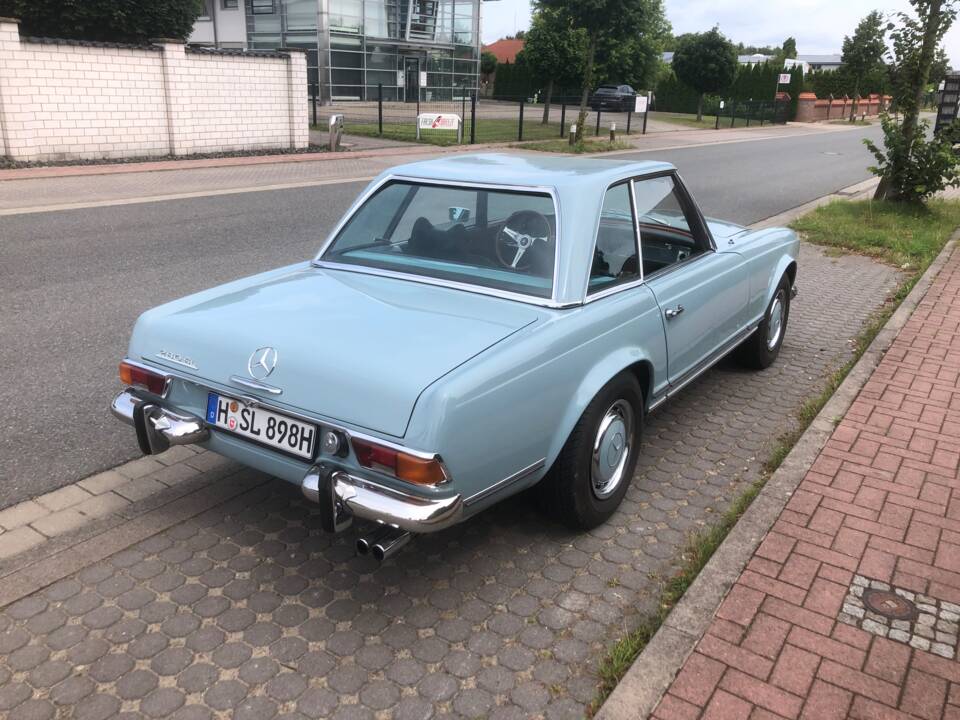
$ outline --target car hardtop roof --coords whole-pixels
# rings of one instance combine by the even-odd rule
[[[539,154],[478,153],[452,156],[395,166],[382,174],[438,181],[448,181],[452,184],[463,182],[508,186],[553,187],[559,191],[572,190],[581,193],[587,190],[602,192],[611,184],[626,178],[674,170],[673,164],[656,161],[632,161],[598,158],[553,157]]]

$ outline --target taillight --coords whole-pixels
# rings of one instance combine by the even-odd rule
[[[119,364],[119,374],[121,382],[129,386],[134,386],[141,387],[156,395],[162,395],[165,391],[167,383],[167,376],[162,374],[128,362],[124,361]]]
[[[368,441],[352,438],[352,445],[358,461],[361,466],[386,472],[402,480],[421,485],[438,485],[448,478],[441,463],[437,458],[425,459]]]

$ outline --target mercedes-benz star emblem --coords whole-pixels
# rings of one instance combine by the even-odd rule
[[[256,380],[262,380],[268,377],[272,373],[276,366],[278,358],[278,354],[276,349],[272,347],[261,347],[252,353],[248,361],[248,372],[251,377]]]

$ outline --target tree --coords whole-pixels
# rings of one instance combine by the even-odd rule
[[[710,32],[695,34],[687,38],[676,50],[673,59],[673,67],[678,79],[698,92],[697,120],[702,120],[704,96],[708,93],[715,93],[730,87],[734,80],[739,65],[733,44],[715,27]]]
[[[929,78],[929,83],[936,89],[951,71],[950,65],[950,61],[942,45],[937,51],[933,62],[931,66]]]
[[[656,27],[658,33],[665,23],[662,0],[540,0],[541,6],[567,12],[574,28],[582,29],[586,37],[583,62],[583,73],[580,108],[575,141],[581,142],[586,118],[587,104],[594,82],[597,52],[602,43],[624,41],[646,34],[649,27]]]
[[[191,32],[195,21],[203,9],[203,0],[94,0],[0,0],[0,16],[20,18],[23,35],[117,42],[143,42],[153,38],[172,38],[185,40]]]
[[[875,198],[902,201],[922,201],[936,185],[959,183],[955,171],[956,156],[950,153],[954,165],[945,165],[947,150],[952,150],[953,132],[945,133],[929,142],[924,135],[928,124],[919,122],[919,113],[938,45],[957,16],[956,0],[910,0],[917,18],[904,13],[898,13],[900,25],[891,30],[894,57],[893,78],[894,99],[903,118],[899,126],[888,116],[883,124],[885,153],[869,140],[864,141],[879,163],[871,170],[881,178]]]
[[[777,54],[781,62],[787,59],[796,59],[798,54],[796,39],[791,36],[785,40],[780,50]]]
[[[494,53],[487,51],[483,51],[481,55],[480,68],[481,75],[490,76],[497,70],[498,60]]]
[[[542,123],[548,123],[554,88],[569,86],[579,82],[582,75],[582,61],[586,39],[584,30],[572,28],[572,20],[563,9],[545,7],[537,3],[534,8],[530,29],[527,31],[524,48],[518,56],[518,63],[524,63],[530,70],[535,80],[544,87],[544,105]]]
[[[884,17],[880,12],[875,10],[871,12],[860,21],[852,36],[845,36],[842,48],[843,73],[853,80],[853,98],[859,98],[866,78],[883,65],[883,58],[886,50]],[[851,104],[850,121],[855,119],[856,109],[855,105]]]

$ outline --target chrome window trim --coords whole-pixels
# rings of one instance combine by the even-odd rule
[[[324,269],[356,273],[417,282],[433,286],[459,290],[554,309],[560,309],[580,305],[580,301],[572,302],[557,302],[551,299],[522,294],[475,285],[388,270],[344,263],[336,263],[322,260],[312,262],[312,266]]]
[[[214,391],[237,399],[254,408],[258,407],[285,415],[313,424],[320,425],[343,433],[350,439],[355,438],[378,444],[388,448],[409,454],[424,460],[437,460],[443,467],[445,475],[450,478],[450,474],[442,458],[438,453],[420,450],[361,431],[349,428],[339,422],[326,419],[325,416],[311,416],[300,411],[271,403],[260,398],[245,395],[236,388],[214,381],[163,368],[168,375],[207,391]],[[158,370],[155,366],[144,365],[145,369]],[[428,489],[432,486],[421,486]]]
[[[621,179],[609,185],[604,192],[604,202],[607,194],[614,188],[626,184],[628,193],[634,233],[635,246],[638,254],[639,276],[636,280],[615,284],[605,289],[592,293],[590,291],[590,275],[592,271],[592,259],[597,247],[600,226],[602,218],[602,203],[596,224],[587,274],[587,284],[585,293],[584,304],[615,294],[620,291],[636,287],[643,284],[644,280],[640,247],[639,225],[633,188],[635,179],[631,177],[625,180]]]
[[[330,269],[339,269],[407,280],[499,297],[552,308],[568,307],[580,302],[561,302],[557,300],[560,266],[560,242],[562,237],[561,207],[559,195],[554,186],[523,185],[482,183],[450,179],[444,180],[394,174],[388,174],[367,188],[344,215],[329,235],[311,262],[312,266]],[[389,182],[401,182],[469,189],[546,194],[553,200],[555,216],[554,265],[550,298],[546,298],[499,290],[469,283],[443,280],[426,276],[323,260],[323,256],[349,221],[378,190]]]

